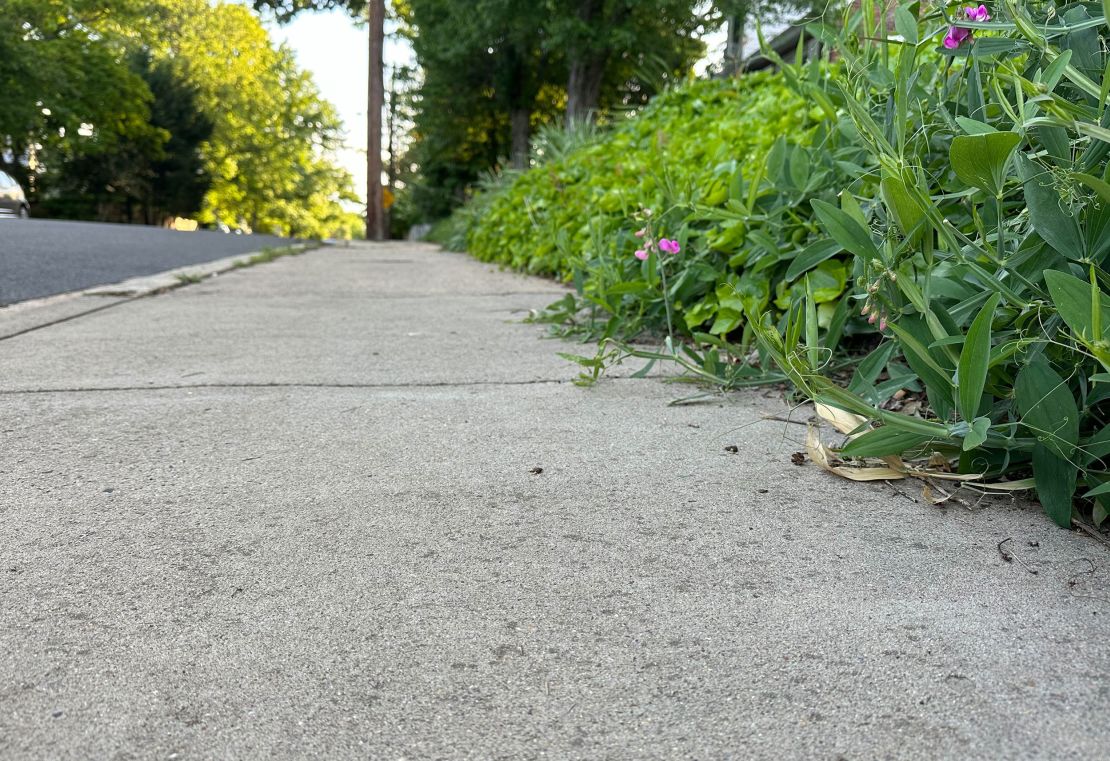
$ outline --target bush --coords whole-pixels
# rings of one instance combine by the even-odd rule
[[[850,436],[839,456],[848,472],[875,459],[887,475],[955,480],[996,489],[1034,488],[1051,519],[1064,526],[1088,513],[1101,525],[1110,507],[1110,322],[1110,104],[1102,4],[1005,3],[983,16],[978,7],[902,5],[893,14],[897,36],[890,35],[875,2],[867,1],[812,30],[836,56],[729,83],[696,83],[666,94],[636,118],[519,177],[461,213],[468,247],[477,257],[569,279],[576,291],[549,309],[547,319],[602,342],[598,356],[578,359],[595,379],[606,365],[632,354],[680,362],[697,377],[728,387],[787,377],[800,392],[828,407]],[[682,253],[634,257],[645,223],[653,236],[677,239]],[[644,351],[618,341],[644,333],[669,333],[662,351]]]
[[[703,329],[715,335],[727,334],[741,323],[741,308],[733,292],[747,289],[783,301],[785,288],[775,292],[772,283],[782,280],[800,242],[809,238],[816,229],[807,209],[798,214],[799,202],[845,173],[827,146],[839,139],[835,124],[789,89],[781,77],[759,73],[740,80],[694,82],[661,95],[642,112],[600,133],[586,130],[568,138],[540,140],[536,168],[515,177],[495,191],[482,193],[455,214],[454,230],[465,230],[465,246],[473,256],[533,273],[555,275],[576,285],[577,295],[548,316],[572,319],[584,304],[591,307],[589,325],[608,325],[625,337],[665,328],[665,310],[656,257],[640,262],[631,255],[639,246],[636,216],[643,208],[656,210],[655,228],[678,240],[686,254],[669,262],[670,298],[679,332],[689,336]],[[819,291],[823,302],[833,302],[845,286],[845,267],[829,262],[822,265],[825,286]],[[773,175],[777,192],[764,194],[761,174]]]
[[[848,389],[824,377],[824,358],[838,347],[813,324],[814,298],[797,300],[779,330],[754,302],[746,304],[764,347],[798,387],[814,399],[865,417],[872,424],[855,432],[840,456],[885,458],[910,471],[914,460],[944,464],[959,474],[993,480],[1032,477],[1007,486],[1033,486],[1051,519],[1070,526],[1077,494],[1091,500],[1094,520],[1101,524],[1110,505],[1110,470],[1103,458],[1110,454],[1110,296],[1110,274],[1102,267],[1110,251],[1110,186],[1107,182],[1110,122],[1104,73],[1108,59],[1097,32],[1107,24],[1099,5],[1079,3],[1062,6],[1009,3],[991,10],[992,20],[975,22],[976,9],[935,10],[918,22],[910,5],[897,9],[897,28],[905,43],[871,41],[884,36],[881,25],[868,24],[869,3],[838,32],[822,29],[846,62],[842,74],[827,81],[784,70],[799,91],[850,119],[868,155],[868,174],[842,188],[840,207],[814,202],[823,232],[854,257],[855,304],[876,319],[883,342],[859,364]],[[925,405],[913,415],[884,408],[893,393],[919,384],[925,389]],[[935,47],[951,28],[972,31],[953,49]]]

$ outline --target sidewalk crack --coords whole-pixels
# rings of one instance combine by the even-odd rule
[[[270,382],[169,384],[138,386],[35,388],[31,389],[0,389],[0,396],[47,394],[62,394],[159,391],[205,389],[364,389],[453,388],[497,386],[561,385],[571,382],[563,379],[536,379],[523,381],[488,381],[389,383],[297,382]]]

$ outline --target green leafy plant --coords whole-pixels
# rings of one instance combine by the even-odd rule
[[[824,233],[855,257],[858,293],[866,311],[882,314],[882,341],[871,356],[901,357],[910,372],[878,394],[829,380],[807,350],[811,309],[794,308],[782,330],[754,304],[749,311],[762,344],[797,387],[813,399],[872,421],[840,453],[845,457],[937,458],[985,485],[1032,486],[1053,521],[1068,527],[1089,505],[1095,524],[1105,520],[1110,502],[1110,390],[1103,317],[1110,277],[1103,266],[1110,251],[1110,197],[1105,186],[1108,174],[1110,62],[1098,32],[1106,23],[1103,7],[1093,4],[1010,3],[990,9],[990,22],[967,22],[944,8],[921,15],[916,3],[898,9],[900,40],[889,40],[867,1],[838,28],[824,25],[818,32],[841,54],[845,69],[827,81],[806,80],[786,66],[783,72],[799,89],[851,118],[874,173],[844,187],[864,212],[854,225],[845,214],[813,201]],[[887,400],[913,382],[924,388],[924,405],[912,416],[884,409]],[[956,23],[975,31],[954,49],[936,47],[938,39]]]
[[[904,4],[894,10],[892,31],[877,3],[867,0],[809,27],[827,51],[824,60],[785,62],[768,50],[779,71],[726,83],[693,83],[663,95],[635,118],[508,182],[463,212],[466,246],[480,258],[566,279],[575,289],[539,316],[559,333],[599,342],[596,355],[568,355],[584,367],[582,382],[594,382],[610,365],[635,357],[679,364],[689,380],[730,388],[787,379],[849,436],[841,450],[815,452],[834,472],[859,478],[936,475],[981,490],[1034,490],[1054,522],[1105,522],[1110,508],[1110,204],[1110,59],[1106,50],[1106,10],[1101,3],[1016,3],[987,6]],[[660,272],[654,257],[638,260],[635,211],[654,209],[653,223],[682,247]]]

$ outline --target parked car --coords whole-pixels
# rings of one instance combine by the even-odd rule
[[[18,183],[6,173],[0,171],[0,216],[13,216],[24,219],[29,217],[29,205],[22,189]]]

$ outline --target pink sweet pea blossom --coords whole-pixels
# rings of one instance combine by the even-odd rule
[[[637,231],[634,233],[635,237],[642,238],[646,235],[647,231],[646,227],[641,229]]]
[[[671,254],[676,254],[680,251],[680,247],[677,241],[664,238],[661,238],[658,244],[661,251]]]
[[[943,41],[944,47],[948,49],[957,49],[971,34],[970,30],[958,27],[950,27]]]
[[[972,30],[956,26],[951,26],[943,40],[944,47],[948,49],[956,49],[966,41],[973,39]],[[956,13],[957,17],[962,17],[973,22],[985,22],[991,19],[989,12],[985,5],[967,6]]]
[[[990,21],[991,17],[985,5],[981,5],[976,8],[969,5],[965,10],[965,14],[968,20],[979,22],[985,22]]]
[[[639,249],[634,252],[634,256],[638,259],[642,261],[648,259],[648,252],[643,249]]]

